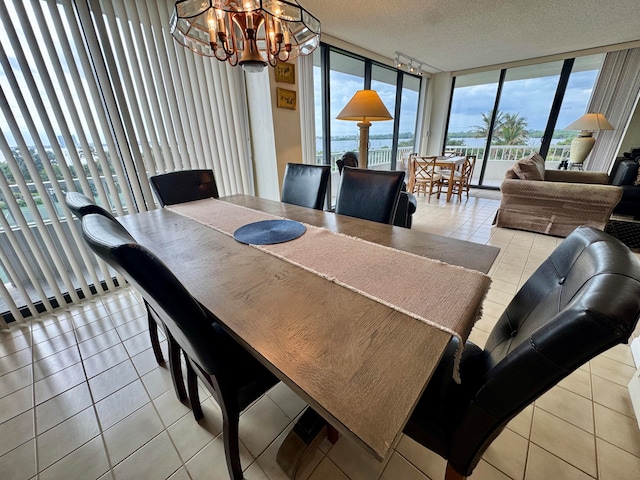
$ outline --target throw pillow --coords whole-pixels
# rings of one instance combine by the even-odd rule
[[[537,153],[532,154],[522,158],[514,164],[513,169],[517,176],[521,179],[525,180],[544,181],[544,159]]]

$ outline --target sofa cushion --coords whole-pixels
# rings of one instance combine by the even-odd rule
[[[530,155],[522,158],[516,162],[512,168],[518,177],[520,179],[527,180],[544,181],[545,165],[544,158],[537,153],[533,153]]]

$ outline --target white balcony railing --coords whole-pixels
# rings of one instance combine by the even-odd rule
[[[537,146],[492,146],[489,153],[483,179],[483,186],[498,186],[502,180],[505,172],[513,162],[538,150]],[[391,163],[391,148],[368,150],[368,163],[370,168],[388,169]],[[475,155],[478,159],[472,183],[478,184],[481,169],[480,164],[484,156],[485,147],[459,146],[446,146],[444,149],[459,152],[463,155]],[[569,160],[570,145],[551,145],[547,154],[546,160],[548,169],[557,168],[560,161]],[[412,152],[412,147],[400,147],[396,157],[396,169],[404,169],[402,159]],[[335,161],[342,157],[343,153],[331,153],[331,163],[332,171],[337,171]],[[323,156],[319,154],[316,158],[317,165],[323,163]]]

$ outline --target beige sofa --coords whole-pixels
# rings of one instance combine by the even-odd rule
[[[614,208],[621,198],[622,191],[620,187],[608,185],[608,175],[603,172],[591,172],[564,170],[545,170],[543,158],[536,153],[518,160],[506,174],[501,186],[501,203],[494,223],[499,227],[511,228],[565,237],[578,226],[587,225],[603,230]]]

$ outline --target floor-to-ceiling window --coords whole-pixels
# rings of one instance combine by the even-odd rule
[[[409,154],[416,151],[416,141],[418,113],[418,108],[420,96],[421,79],[410,75],[404,75],[402,78],[401,101],[399,108],[400,112],[398,123],[398,149],[397,160],[402,159],[406,161]]]
[[[331,67],[329,71],[329,85],[330,91],[329,102],[330,140],[330,164],[335,167],[335,162],[345,151],[358,151],[358,131],[357,122],[337,120],[336,117],[357,91],[365,88],[364,82],[365,74],[365,64],[364,60],[352,57],[336,51],[329,51],[329,63]],[[325,157],[323,163],[327,162]]]
[[[185,168],[212,168],[221,194],[252,193],[251,162],[246,106],[238,92],[245,90],[242,70],[194,53],[175,42],[169,32],[170,2],[153,0],[127,1],[34,0],[27,2],[12,0],[0,2],[0,235],[0,328],[4,319],[20,320],[114,287],[113,272],[86,248],[80,229],[63,200],[67,191],[79,191],[118,215],[156,207],[147,176]]]
[[[578,133],[562,130],[565,126],[584,114],[604,56],[599,54],[579,58],[458,76],[455,79],[450,109],[445,148],[477,155],[479,160],[471,183],[488,187],[498,187],[506,171],[516,159],[534,152],[540,152],[548,162],[547,168],[556,168],[559,162],[568,158],[571,141]]]
[[[316,163],[332,165],[332,195],[337,191],[338,174],[335,162],[347,151],[359,152],[359,129],[356,122],[335,119],[340,112],[358,90],[371,89],[376,91],[392,116],[394,120],[373,122],[369,132],[368,168],[389,170],[394,169],[403,169],[402,159],[417,148],[415,142],[421,89],[423,78],[345,51],[321,43],[321,47],[314,52],[314,77],[316,148]]]

